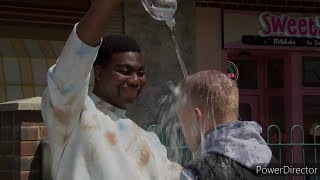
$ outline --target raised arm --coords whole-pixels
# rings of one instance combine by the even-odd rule
[[[57,129],[56,126],[64,126],[64,129],[68,131],[70,126],[80,115],[84,101],[87,95],[91,69],[97,54],[103,33],[107,24],[110,20],[111,15],[114,8],[121,4],[122,0],[96,0],[85,15],[78,24],[76,24],[65,45],[55,65],[50,68],[48,72],[48,86],[43,95],[42,108],[42,115],[49,129]]]
[[[123,0],[94,0],[96,1],[92,1],[92,5],[88,12],[86,14],[79,23],[78,27],[77,28],[77,33],[80,39],[85,43],[90,46],[98,46],[105,30],[105,28],[108,23],[114,9],[115,8],[119,6],[122,1]]]

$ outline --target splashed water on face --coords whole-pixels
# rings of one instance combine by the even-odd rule
[[[159,116],[159,123],[161,131],[162,132],[157,135],[161,134],[160,139],[162,139],[163,144],[168,147],[168,158],[183,165],[190,160],[194,158],[202,155],[206,153],[205,148],[205,134],[206,134],[204,126],[208,123],[204,123],[200,131],[200,135],[201,141],[197,152],[191,153],[187,147],[188,147],[185,141],[185,137],[182,132],[181,127],[180,121],[178,119],[177,113],[178,108],[182,107],[189,102],[187,97],[182,93],[180,89],[175,86],[170,80],[167,84],[171,92],[170,94],[163,96],[159,99],[159,104],[158,108]],[[216,125],[214,118],[214,113],[212,108],[210,113],[206,113],[208,119],[210,116],[213,120],[214,128]],[[212,99],[207,98],[207,106],[212,107]],[[195,118],[191,120],[198,120]],[[194,128],[199,128],[197,127],[191,127]],[[195,131],[190,130],[194,133]],[[192,115],[192,112],[189,113]]]

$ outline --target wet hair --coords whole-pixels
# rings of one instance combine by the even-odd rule
[[[213,70],[208,70],[206,71],[202,71],[195,74],[189,76],[180,82],[178,87],[179,91],[178,99],[184,99],[184,102],[191,103],[192,106],[196,106],[200,107],[205,111],[207,118],[212,119],[219,120],[223,120],[234,117],[238,118],[239,104],[239,94],[238,90],[237,83],[231,79],[223,73],[219,71]],[[235,118],[231,120],[236,120]]]
[[[106,36],[103,40],[98,52],[98,54],[94,63],[94,66],[99,65],[103,67],[105,67],[108,63],[112,57],[113,54],[125,52],[137,52],[141,53],[141,50],[138,44],[133,38],[126,35],[109,35],[111,36]]]

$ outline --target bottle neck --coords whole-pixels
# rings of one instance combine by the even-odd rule
[[[176,25],[175,19],[172,17],[170,20],[166,21],[167,26],[169,27],[172,33],[174,33],[175,27],[175,23]]]

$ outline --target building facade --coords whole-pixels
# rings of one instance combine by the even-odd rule
[[[263,135],[266,139],[268,134],[273,143],[289,143],[293,142],[302,143],[314,143],[314,129],[320,121],[320,17],[319,10],[320,1],[297,0],[277,1],[249,1],[231,0],[229,1],[197,1],[196,14],[197,18],[196,35],[197,60],[201,59],[203,63],[197,69],[219,68],[237,81],[240,89],[240,120],[256,120],[263,127]],[[314,151],[306,148],[306,159],[313,158]],[[278,138],[278,129],[274,128],[267,133],[269,125],[277,125],[281,134]],[[294,149],[298,154],[302,152],[303,145]],[[291,128],[296,124],[302,127],[304,131],[297,127],[291,132]],[[318,128],[316,132],[316,137],[320,136]],[[287,155],[291,153],[289,147]],[[296,157],[301,160],[302,155]]]

